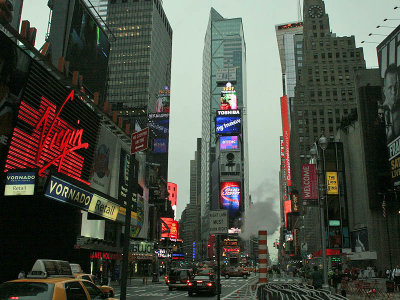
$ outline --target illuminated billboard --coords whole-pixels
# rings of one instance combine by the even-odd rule
[[[215,118],[216,132],[217,134],[226,135],[237,135],[241,133],[241,118],[240,111],[238,110],[218,110],[217,113],[216,120]]]
[[[156,112],[159,113],[169,113],[170,111],[170,96],[168,95],[159,95],[157,101],[156,108]]]
[[[240,182],[222,182],[220,185],[220,194],[221,208],[223,209],[227,209],[229,213],[230,216],[233,216],[239,211],[241,199],[241,187]]]
[[[168,136],[169,132],[169,113],[159,113],[155,114],[149,114],[148,117],[148,126],[151,130],[154,135],[159,136]]]
[[[234,90],[232,91],[222,91],[221,94],[221,98],[220,109],[223,110],[236,110],[237,108],[237,98],[236,91]]]
[[[110,49],[110,44],[106,35],[90,13],[86,5],[79,0],[75,0],[75,2],[68,39],[68,42],[65,59],[71,63],[69,69],[72,71],[77,70],[83,77],[83,84],[87,86],[92,92],[96,91],[100,92],[100,95],[104,95],[107,76],[108,61]]]
[[[286,184],[287,186],[291,186],[291,175],[290,154],[290,135],[289,116],[287,98],[286,94],[285,96],[281,97],[281,103],[282,125],[283,134],[284,146],[285,156],[286,178]]]
[[[168,151],[168,138],[154,138],[152,142],[152,152],[155,153],[167,153]]]
[[[400,45],[399,40],[400,26],[399,26],[394,30],[379,44],[377,48],[379,65],[381,78],[383,79],[383,91],[384,99],[379,103],[385,123],[386,135],[386,141],[389,152],[389,160],[391,168],[392,183],[396,186],[400,186],[400,101],[400,95],[399,90],[400,80]]]
[[[176,221],[172,218],[161,218],[161,238],[168,238],[177,239],[178,237],[179,225],[177,221]]]
[[[221,136],[220,139],[220,150],[229,150],[238,149],[239,147],[239,145],[238,136]]]

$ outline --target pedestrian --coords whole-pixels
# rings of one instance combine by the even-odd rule
[[[110,267],[109,267],[107,276],[108,278],[108,284],[106,285],[110,286],[111,284],[112,275],[110,274],[112,274],[111,271]]]
[[[314,270],[311,275],[311,282],[312,286],[316,289],[321,289],[322,287],[323,280],[323,276],[321,272],[318,268],[318,266],[314,266],[313,268]]]
[[[335,269],[335,271],[333,275],[332,276],[331,281],[331,285],[334,289],[335,293],[337,294],[340,289],[341,291],[341,284],[342,276],[339,272],[339,269]]]
[[[389,280],[391,279],[391,271],[389,267],[387,267],[385,271],[386,278]]]
[[[21,270],[18,275],[18,279],[21,279],[26,277],[25,272],[22,270]]]
[[[395,288],[396,288],[400,290],[400,267],[398,264],[395,269],[393,271],[392,276],[393,274],[393,279],[395,283]]]

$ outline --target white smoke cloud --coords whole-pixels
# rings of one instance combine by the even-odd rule
[[[258,236],[258,230],[267,230],[267,234],[270,235],[274,234],[278,229],[280,225],[280,218],[276,208],[279,207],[279,196],[278,192],[273,190],[270,183],[266,183],[261,185],[251,194],[253,203],[253,205],[249,207],[245,213],[245,218],[244,225],[242,228],[241,238],[247,240],[253,235]]]

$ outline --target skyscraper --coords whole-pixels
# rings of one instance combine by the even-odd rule
[[[109,0],[107,11],[107,24],[115,36],[115,40],[111,40],[111,50],[109,64],[109,77],[107,93],[107,100],[111,105],[112,110],[117,112],[126,120],[135,119],[140,122],[140,116],[145,116],[149,113],[156,112],[157,99],[160,90],[170,86],[171,74],[172,30],[164,11],[160,0],[149,1],[145,0],[128,1],[122,0]]]
[[[330,31],[329,18],[325,10],[325,6],[323,0],[304,0],[304,28],[302,68],[298,72],[295,93],[292,103],[291,128],[290,141],[292,180],[292,189],[301,190],[301,165],[308,162],[310,146],[323,134],[329,139],[333,139],[338,130],[342,117],[347,115],[356,107],[355,96],[355,70],[364,69],[365,65],[362,48],[356,48],[354,36],[346,37],[338,37]],[[318,235],[315,225],[318,219],[318,210],[314,207],[306,205],[305,229],[309,252],[318,250],[320,243],[317,239]]]
[[[208,216],[210,209],[221,209],[221,189],[222,183],[235,182],[236,187],[228,187],[241,194],[236,200],[238,205],[239,214],[230,214],[230,227],[240,227],[241,214],[245,209],[249,199],[247,131],[247,112],[246,57],[246,46],[244,38],[242,19],[238,18],[227,19],[221,16],[215,9],[211,8],[209,21],[205,37],[205,43],[203,53],[202,115],[202,126],[201,197],[202,239],[208,239]],[[224,133],[217,133],[216,125],[217,113],[223,109],[228,109],[218,116],[231,115],[232,121],[236,118],[233,114],[241,115],[241,123],[236,133],[232,133],[230,137],[226,137]],[[235,99],[234,103],[226,103],[222,104],[227,98]],[[222,144],[221,137],[225,137],[226,144]],[[229,145],[226,149],[225,145]]]

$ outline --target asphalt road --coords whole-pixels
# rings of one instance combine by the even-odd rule
[[[127,295],[127,299],[130,300],[136,299],[149,300],[157,300],[161,299],[165,300],[194,299],[198,300],[203,299],[217,299],[217,296],[210,296],[206,294],[198,295],[196,294],[189,298],[187,290],[177,290],[169,291],[167,286],[163,281],[160,283],[152,283],[150,279],[147,285],[143,284],[142,280],[138,279],[132,279],[130,284],[128,280]],[[239,278],[231,278],[229,279],[221,278],[222,289],[220,299],[226,300],[237,299],[239,295],[241,299],[245,295],[247,288],[247,284],[255,282],[257,278],[253,275],[247,279]],[[113,285],[116,294],[115,298],[120,298],[120,287]]]

